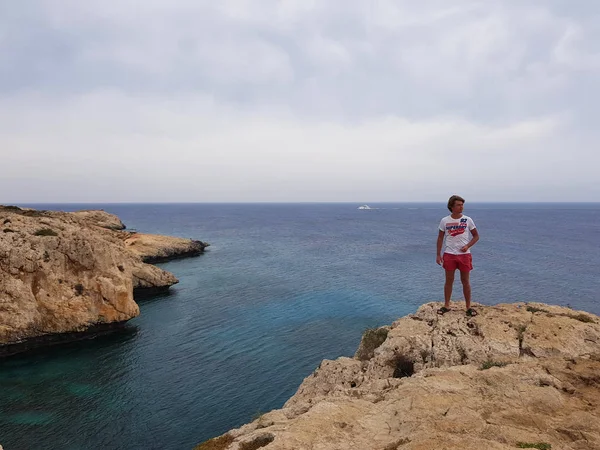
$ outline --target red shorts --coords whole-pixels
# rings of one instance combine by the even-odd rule
[[[457,269],[462,272],[467,272],[473,270],[472,259],[472,255],[469,253],[458,255],[447,253],[443,253],[443,268],[449,271],[453,271]]]

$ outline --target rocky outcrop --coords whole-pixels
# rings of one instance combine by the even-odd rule
[[[0,356],[38,345],[68,340],[113,329],[139,314],[139,309],[134,300],[134,292],[163,290],[178,282],[172,274],[152,265],[147,264],[134,252],[129,251],[124,242],[123,232],[113,230],[125,227],[117,217],[102,211],[87,211],[72,213],[23,209],[16,207],[0,207]]]
[[[340,358],[334,361],[325,360],[315,372],[304,380],[297,392],[282,408],[265,414],[253,422],[198,446],[197,450],[258,448],[299,450],[352,449],[370,450],[491,449],[514,449],[520,445],[541,448],[580,450],[600,449],[600,320],[597,316],[560,307],[541,304],[505,304],[494,306],[478,306],[479,315],[470,319],[457,309],[442,316],[435,314],[440,304],[425,304],[414,314],[398,320],[390,326],[367,332],[354,358]]]
[[[126,227],[120,219],[116,216],[112,214],[106,212],[102,210],[80,210],[82,211],[77,211],[70,214],[83,219],[100,227],[112,230],[124,230]]]
[[[134,255],[131,261],[131,271],[133,291],[133,296],[152,294],[166,291],[173,285],[178,283],[179,281],[173,274],[159,268],[143,262]]]
[[[209,244],[201,241],[168,236],[138,233],[129,233],[125,239],[125,244],[128,250],[140,257],[142,261],[152,264],[169,261],[174,259],[197,256],[203,253],[205,249]]]

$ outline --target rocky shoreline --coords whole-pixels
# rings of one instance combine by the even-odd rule
[[[108,334],[120,331],[124,329],[127,321],[120,322],[100,323],[88,326],[85,330],[81,331],[65,332],[35,336],[5,345],[0,345],[0,358],[27,352],[37,351],[43,348],[88,339],[96,338]]]
[[[430,303],[388,326],[366,332],[354,357],[323,361],[281,409],[269,412],[248,424],[198,445],[195,450],[239,450],[265,448],[271,450],[313,450],[356,449],[365,450],[498,449],[531,448],[581,450],[600,449],[600,317],[567,308],[537,303],[519,303],[490,306],[476,305],[480,315],[472,318],[465,316],[462,305],[441,316],[435,312],[442,304]]]
[[[124,225],[118,217],[103,211],[80,211],[71,213],[54,211],[42,211],[12,206],[0,206],[0,357],[36,347],[83,338],[117,329],[140,312],[133,296],[164,291],[179,282],[174,275],[148,263],[201,254],[209,244],[188,239],[127,232]]]
[[[150,264],[155,264],[182,258],[193,257],[201,255],[210,244],[197,240],[188,239],[166,236],[138,233],[128,233],[124,240],[127,249],[141,258],[143,262]]]
[[[246,450],[264,448],[271,450],[408,450],[461,449],[465,450],[531,448],[578,450],[600,449],[600,317],[585,312],[539,303],[516,303],[491,306],[476,305],[479,315],[466,318],[461,304],[442,316],[435,314],[441,303],[428,303],[390,325],[366,331],[354,356],[323,361],[281,408],[267,413],[247,424],[198,445],[195,450]],[[102,211],[55,212],[0,206],[0,357],[37,348],[115,331],[140,312],[134,296],[162,291],[179,282],[174,275],[148,263],[202,254],[208,245],[202,241],[128,232],[118,217]]]

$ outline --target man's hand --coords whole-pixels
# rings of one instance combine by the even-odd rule
[[[436,258],[436,263],[439,265],[443,265],[443,257],[439,255]]]
[[[468,251],[469,247],[470,246],[466,245],[464,246],[460,249],[461,253],[462,251],[463,253]]]

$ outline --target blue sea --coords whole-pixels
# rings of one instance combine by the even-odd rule
[[[422,303],[443,300],[443,270],[434,263],[438,221],[448,213],[443,203],[371,204],[374,210],[357,210],[357,204],[178,204],[30,205],[39,209],[73,210],[97,207],[118,215],[128,227],[139,231],[200,239],[212,244],[203,256],[161,264],[181,280],[168,294],[140,301],[141,314],[119,333],[0,360],[0,442],[6,450],[192,449],[196,444],[252,420],[256,415],[280,407],[322,360],[353,355],[366,328],[384,325],[416,310]],[[472,251],[475,269],[472,274],[473,300],[487,305],[523,301],[557,304],[600,314],[600,204],[466,204],[465,213],[473,218],[482,238]],[[462,294],[458,280],[453,298],[459,300]]]

